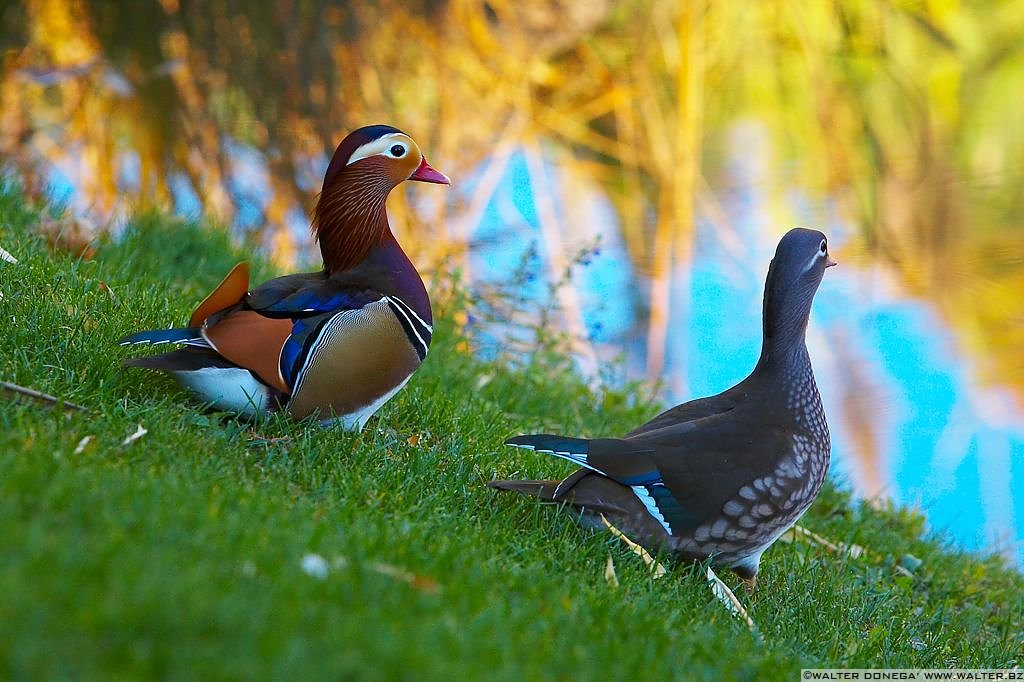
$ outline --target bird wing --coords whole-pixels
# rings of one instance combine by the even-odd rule
[[[248,293],[239,304],[207,319],[203,335],[218,352],[233,362],[254,372],[266,383],[285,393],[291,393],[298,375],[323,325],[336,315],[347,310],[358,310],[384,296],[369,288],[354,288],[348,283],[329,278],[322,272],[288,275],[270,280]]]
[[[220,316],[216,323],[205,326],[202,335],[219,354],[233,363],[254,372],[265,383],[286,394],[291,393],[291,385],[283,376],[280,370],[281,350],[292,334],[293,323],[290,319],[266,317],[255,311],[243,309],[236,309],[225,315]]]
[[[742,383],[716,395],[690,401],[671,408],[663,412],[644,424],[634,429],[627,434],[627,438],[641,435],[645,433],[677,424],[702,419],[727,412],[737,407],[747,397]]]
[[[214,290],[197,307],[190,318],[189,327],[199,327],[212,315],[220,311],[235,305],[246,295],[249,287],[250,275],[248,263],[243,261],[237,264]]]
[[[702,521],[720,514],[725,504],[736,497],[742,487],[774,471],[780,459],[793,450],[792,432],[780,426],[760,424],[746,428],[736,419],[727,418],[730,412],[651,431],[633,439],[653,451],[649,458],[652,466],[641,486],[651,499],[646,501],[642,490],[634,489],[656,519],[661,513],[671,527],[670,534],[699,525]],[[592,458],[614,472],[615,468],[596,457]],[[614,461],[617,454],[609,453],[606,457]]]
[[[628,438],[583,439],[541,434],[512,438],[506,443],[554,455],[573,462],[631,489],[647,510],[671,535],[696,527],[704,520],[720,512],[724,504],[736,496],[740,488],[774,469],[777,459],[792,449],[792,436],[782,428],[758,428],[756,433],[738,428],[736,422],[720,414],[651,431],[639,436]]]
[[[654,459],[656,451],[647,444],[636,440],[620,439],[580,439],[547,434],[535,434],[515,437],[506,441],[507,444],[563,458],[582,466],[585,470],[601,475],[631,489],[644,505],[649,513],[671,534],[673,529],[692,523],[691,514],[675,500],[662,481],[661,474]],[[578,471],[560,483],[551,491],[552,499],[565,499],[580,478]],[[573,503],[593,505],[593,500],[588,503],[573,498]]]
[[[264,283],[247,294],[244,300],[245,306],[269,317],[286,317],[295,319],[344,310],[359,309],[369,303],[380,299],[384,295],[377,288],[327,276],[324,271],[310,273],[300,273],[276,278]]]

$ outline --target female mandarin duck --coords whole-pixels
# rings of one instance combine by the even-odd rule
[[[313,232],[319,242],[324,262],[323,271],[288,275],[271,280],[250,291],[248,266],[241,262],[194,312],[187,328],[140,332],[122,339],[121,344],[178,343],[186,348],[158,355],[128,359],[125,365],[164,370],[215,408],[250,415],[284,408],[296,420],[313,415],[325,423],[338,421],[347,428],[361,429],[370,416],[403,387],[427,355],[432,333],[431,307],[423,281],[390,230],[384,204],[391,190],[406,180],[448,184],[450,180],[427,163],[416,143],[400,129],[377,124],[353,131],[340,143],[329,165],[313,217]]]
[[[782,238],[768,272],[763,303],[763,338],[761,356],[749,377],[719,395],[684,403],[667,411],[621,438],[582,439],[548,435],[530,435],[511,438],[506,444],[555,455],[583,466],[563,481],[493,481],[492,487],[525,493],[576,508],[585,522],[600,521],[600,514],[649,551],[665,550],[684,560],[700,561],[710,557],[715,565],[732,568],[753,590],[762,553],[803,514],[816,496],[826,476],[830,455],[830,437],[804,338],[812,301],[826,268],[836,264],[829,256],[826,237],[818,231],[796,228]]]

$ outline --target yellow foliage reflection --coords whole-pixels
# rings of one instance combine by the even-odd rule
[[[786,194],[795,185],[813,196],[831,197],[860,233],[844,256],[885,261],[898,271],[908,290],[937,301],[965,344],[978,350],[986,376],[1024,387],[1024,233],[1019,218],[1023,213],[1024,126],[1020,125],[1020,94],[1024,89],[1024,2],[868,1],[611,0],[447,0],[277,3],[81,0],[35,0],[0,10],[4,46],[0,93],[0,155],[40,194],[40,164],[78,166],[81,192],[96,215],[106,219],[126,199],[132,207],[168,206],[174,176],[184,177],[209,217],[231,223],[238,209],[228,183],[231,143],[243,143],[264,153],[271,191],[261,218],[263,242],[282,264],[294,263],[304,246],[286,227],[289,211],[309,211],[316,189],[307,167],[327,157],[347,130],[369,122],[390,122],[413,133],[437,166],[456,178],[474,174],[476,190],[455,208],[439,202],[415,217],[402,196],[392,204],[392,221],[418,259],[455,258],[468,272],[465,245],[513,149],[552,148],[570,173],[600,182],[616,205],[631,261],[652,276],[652,311],[648,327],[648,374],[660,375],[666,342],[668,286],[690,259],[694,219],[698,212],[728,231],[715,194],[730,123],[753,116],[771,131],[773,180],[765,187],[777,226],[812,222],[815,216],[795,215]],[[119,196],[129,157],[138,180],[128,197]],[[549,247],[566,226],[547,222]]]

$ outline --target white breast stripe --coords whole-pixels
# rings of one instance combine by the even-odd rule
[[[424,339],[412,318],[409,315],[410,311],[419,323],[430,330],[430,326],[425,324],[411,309],[398,299],[393,297],[384,297],[391,305],[391,309],[404,317],[416,337],[416,339],[422,348],[424,357],[427,353],[429,344]]]
[[[388,296],[388,300],[398,303],[408,313],[414,317],[422,327],[426,329],[428,333],[432,333],[433,329],[431,325],[425,322],[414,309],[398,297]]]
[[[648,490],[643,486],[631,486],[631,488],[638,498],[644,505],[653,518],[659,522],[669,535],[672,535],[673,531],[664,516],[658,508],[655,501]]]

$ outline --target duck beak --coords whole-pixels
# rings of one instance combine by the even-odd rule
[[[833,260],[829,254],[826,259],[826,262],[825,267],[827,268],[832,267],[838,264],[837,261]]]
[[[450,180],[447,176],[430,166],[424,157],[416,170],[408,179],[418,181],[439,184],[450,185]]]

